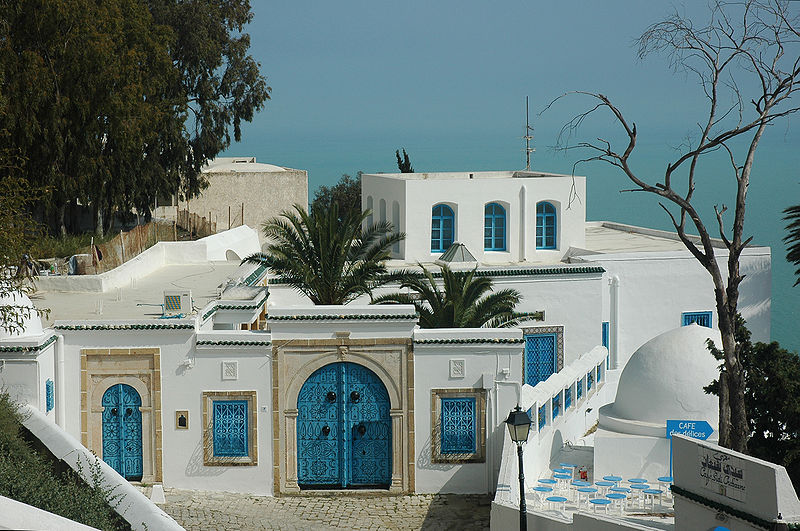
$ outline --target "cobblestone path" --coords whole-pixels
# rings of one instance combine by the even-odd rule
[[[474,495],[424,495],[392,496],[363,494],[264,497],[239,494],[171,489],[165,489],[166,501],[162,508],[179,522],[187,531],[204,530],[321,530],[344,529],[354,530],[369,529],[410,529],[475,531],[489,528],[490,497]]]

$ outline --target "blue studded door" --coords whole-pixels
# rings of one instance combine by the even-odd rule
[[[140,394],[132,387],[125,384],[117,384],[108,388],[104,394],[102,400],[103,411],[102,416],[102,424],[103,460],[128,480],[137,480],[142,478],[143,470],[142,445],[142,417],[140,408],[142,404]]]
[[[525,382],[529,385],[534,386],[538,383],[545,380],[551,375],[557,371],[557,339],[556,334],[549,333],[545,334],[534,334],[525,336],[525,357],[524,370]]]
[[[390,401],[385,386],[371,370],[353,363],[335,363],[321,368],[314,372],[302,386],[298,399],[297,444],[298,452],[298,482],[302,488],[341,488],[386,487],[390,484],[392,467]]]

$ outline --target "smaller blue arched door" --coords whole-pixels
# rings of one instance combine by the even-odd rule
[[[103,411],[102,416],[102,424],[103,460],[113,468],[125,478],[131,480],[140,480],[143,474],[142,431],[141,397],[135,389],[129,385],[123,384],[116,384],[108,388],[104,394],[102,400]]]

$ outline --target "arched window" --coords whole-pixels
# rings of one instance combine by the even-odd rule
[[[451,246],[454,240],[454,232],[455,218],[453,210],[448,205],[440,204],[433,207],[432,212],[431,252],[444,252]]]
[[[506,213],[504,208],[498,203],[488,203],[485,207],[484,240],[484,251],[506,251]]]
[[[550,202],[541,202],[537,204],[536,231],[536,249],[556,249],[557,222],[556,209]]]

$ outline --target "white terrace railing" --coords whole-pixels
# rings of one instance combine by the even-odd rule
[[[602,403],[603,397],[595,398],[604,386],[609,362],[609,353],[605,347],[598,346],[547,379],[533,386],[523,385],[521,395],[521,406],[529,411],[532,419],[531,429],[524,450],[524,460],[526,484],[533,485],[542,473],[550,471],[550,459],[558,454],[565,442],[574,442],[583,437],[586,431],[586,414],[590,406],[595,412]],[[504,438],[502,458],[494,504],[517,508],[519,500],[518,461],[515,446],[506,432]]]

